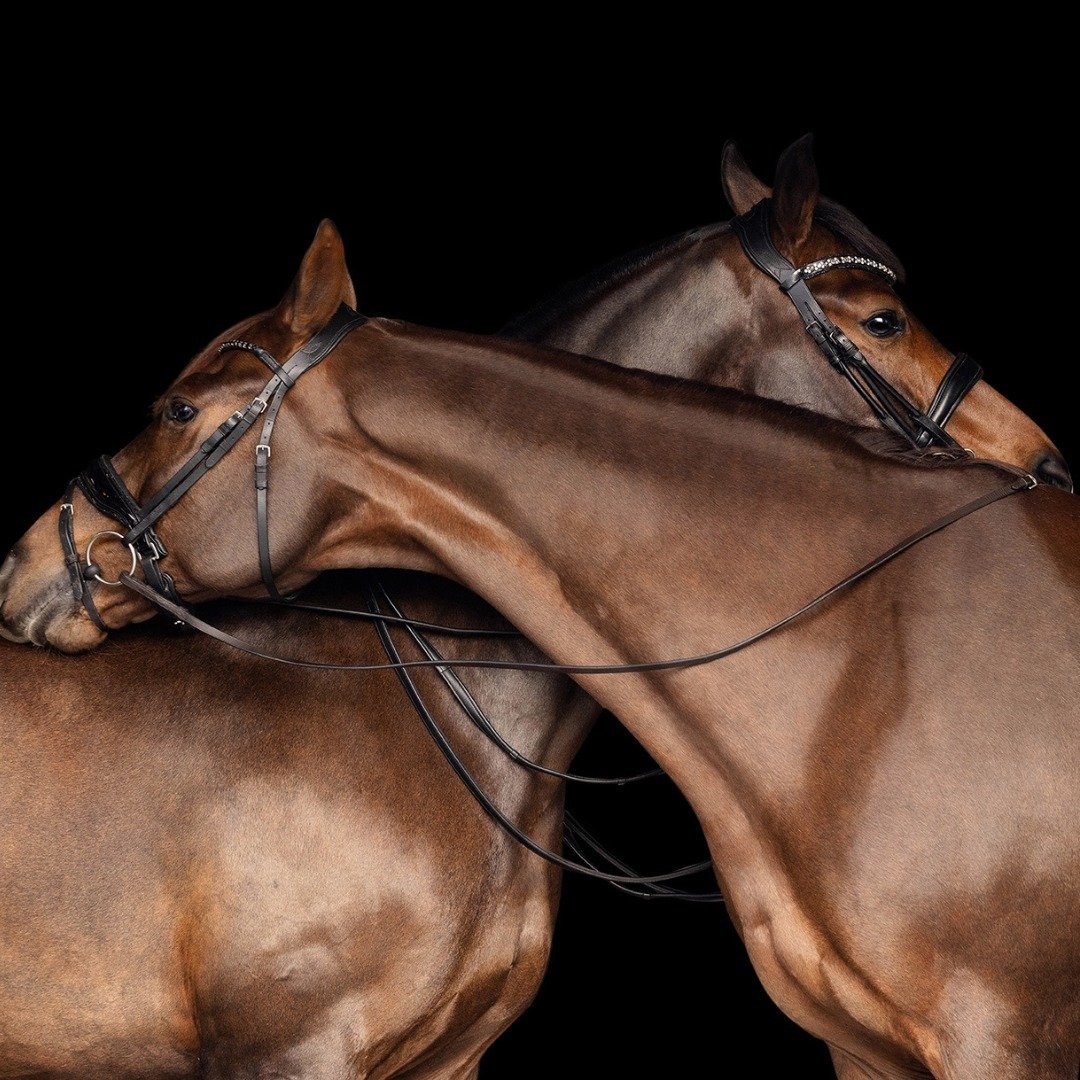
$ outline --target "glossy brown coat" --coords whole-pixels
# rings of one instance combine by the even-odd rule
[[[618,715],[683,789],[705,828],[734,918],[767,989],[789,1015],[879,1076],[926,1069],[939,1078],[1073,1078],[1080,1053],[1080,1008],[1076,999],[1078,850],[1076,576],[1080,515],[1073,497],[1043,488],[984,510],[916,549],[819,614],[723,663],[682,672],[577,679],[595,699]],[[694,653],[740,637],[783,614],[908,532],[1002,481],[1001,472],[980,463],[928,469],[865,449],[846,431],[758,400],[621,371],[597,362],[376,320],[355,331],[291,400],[278,481],[299,512],[274,530],[286,587],[338,566],[388,564],[448,574],[482,594],[559,662],[623,663]],[[170,516],[167,538],[182,591],[192,596],[245,590],[259,580],[245,515],[231,513],[247,464],[234,455]],[[173,388],[205,409],[195,431],[152,429],[121,457],[126,477],[140,491],[256,387],[252,361],[238,353],[205,380],[201,360]],[[287,353],[288,335],[262,318],[242,328],[246,336]]]
[[[209,641],[164,632],[139,634],[78,659],[0,642],[3,748],[0,799],[0,1075],[86,1078],[330,1076],[461,1078],[472,1076],[480,1055],[536,992],[549,947],[559,877],[496,830],[461,791],[417,719],[400,707],[401,689],[392,675],[347,681],[322,672],[270,672],[259,662],[224,657]],[[568,699],[562,680],[538,685],[535,676],[502,681],[508,699],[475,691],[512,741],[547,761],[569,763],[594,708]],[[505,768],[471,727],[447,708],[443,712],[457,746],[503,806],[545,843],[557,845],[562,825],[561,789]],[[365,626],[293,613],[220,611],[233,629],[277,649],[376,662],[383,656]],[[478,599],[444,589],[452,617],[467,612],[474,625],[499,622]],[[326,602],[363,601],[356,583],[338,576],[314,586]],[[566,723],[537,732],[530,709],[537,700]],[[403,603],[432,602],[414,593],[415,582],[390,580]],[[535,658],[535,649],[506,642],[491,652]],[[424,693],[437,703],[439,681],[424,673]]]
[[[764,293],[755,299],[758,283],[737,269],[737,252],[730,246],[734,243],[729,235],[725,240],[722,230],[710,239],[704,238],[677,245],[666,251],[663,256],[618,277],[609,290],[598,295],[580,297],[571,305],[568,326],[564,333],[581,335],[583,339],[590,334],[595,334],[595,347],[601,350],[614,347],[627,348],[629,361],[643,362],[646,357],[655,363],[659,358],[650,351],[660,343],[668,352],[664,355],[675,355],[680,352],[676,345],[681,345],[688,368],[700,375],[711,375],[717,378],[727,378],[748,370],[745,366],[729,371],[722,371],[718,368],[713,371],[701,370],[702,358],[708,355],[715,357],[726,355],[726,350],[731,349],[733,355],[738,355],[737,340],[723,325],[709,323],[708,333],[714,334],[715,340],[706,337],[703,344],[695,335],[700,330],[693,321],[697,310],[694,304],[685,309],[678,307],[681,300],[688,296],[700,296],[706,293],[680,288],[688,277],[697,278],[711,259],[716,264],[715,277],[710,284],[719,287],[713,299],[720,299],[723,308],[734,321],[739,322],[742,310],[738,305],[739,298],[754,307],[770,303],[775,299]],[[522,742],[528,745],[530,736],[543,742],[552,738],[558,727],[556,719],[568,700],[554,688],[545,692],[546,698],[538,697],[534,690],[527,695],[523,689],[514,687],[504,676],[484,673],[483,678],[479,675],[469,675],[470,686],[481,687],[481,694],[498,691],[492,699],[499,703],[493,712],[501,719],[512,701],[521,704],[520,714],[530,717],[536,726],[532,731],[522,731]],[[513,919],[517,918],[520,923],[525,912],[525,924],[531,920],[534,927],[545,927],[550,919],[552,890],[549,876],[534,867],[532,875],[524,871],[519,877],[520,888],[512,891],[511,895],[516,898],[516,911],[506,923],[493,922],[488,928],[493,940],[488,945],[497,947],[514,936]],[[664,332],[659,342],[655,333],[650,332],[631,315],[627,320],[634,332],[623,337],[615,333],[612,312],[622,305],[625,314],[636,306],[649,307],[635,293],[640,288],[638,277],[644,282],[658,271],[665,275],[665,290],[656,290],[654,282],[650,282],[648,291],[658,299],[653,301],[656,309],[660,309],[663,302],[672,313],[672,318],[656,320],[664,324]],[[478,1026],[479,1036],[468,1043],[468,1052],[464,1054],[465,1068],[471,1068],[470,1062],[475,1059],[475,1047],[484,1045],[487,1038],[527,1000],[538,977],[541,963],[525,965],[530,977],[510,981],[507,997],[514,1000],[492,1009],[491,1016],[499,1019],[488,1029],[482,1023]],[[801,332],[791,312],[776,304],[775,316],[777,336],[782,338],[789,332],[785,327],[790,326],[793,337],[792,346],[795,355],[801,357],[807,385],[826,384],[832,377],[831,373],[820,369],[824,362],[812,351],[806,356],[804,343],[799,336]],[[390,697],[384,700],[380,697],[375,703],[366,700],[359,704],[366,717],[373,720],[372,730],[376,732],[384,726],[373,716],[376,711],[385,719],[387,728],[394,728],[394,722],[412,725],[409,730],[416,731],[415,723],[402,699]],[[488,841],[476,839],[469,842],[479,843],[481,852],[489,852],[488,862],[482,858],[476,867],[479,875],[481,868],[499,860],[490,858],[491,844],[496,840],[486,822],[478,822],[469,834],[478,838],[488,836]],[[195,686],[187,689],[187,707],[194,713],[211,701],[212,710],[213,694],[208,699],[206,687]],[[324,293],[316,292],[308,298],[312,305],[311,314],[317,314],[333,296],[334,286]],[[358,798],[354,791],[343,787],[339,791],[341,811],[347,816],[356,810],[349,802]],[[447,799],[453,802],[464,801],[464,797],[450,780],[440,797],[440,806],[447,805]],[[189,790],[188,797],[213,801],[213,792],[221,790],[219,784],[202,789],[194,788]],[[466,978],[460,986],[454,984],[454,994],[476,995],[479,1000],[485,996]],[[547,943],[537,940],[545,935],[541,933],[531,935],[532,947],[529,955],[542,958]],[[320,266],[316,278],[320,281],[341,281],[340,274],[336,274],[333,267]],[[272,693],[268,693],[264,684],[253,681],[247,684],[250,695],[279,699]],[[902,371],[900,376],[885,363],[881,363],[891,375],[915,396],[924,399],[910,387],[911,373],[907,373],[908,384]],[[362,904],[351,910],[350,915],[361,920],[355,925],[365,925],[372,909]],[[282,726],[287,729],[290,725],[288,715],[277,710],[271,710],[269,714],[275,718],[272,729]],[[571,725],[567,730],[571,732],[568,743],[560,749],[567,754],[580,734],[579,725]],[[326,237],[313,250],[312,258],[318,259],[327,246],[334,248],[333,237]],[[419,1039],[401,1041],[400,1048],[408,1047],[413,1052],[421,1044],[425,1029],[420,1029]],[[394,1022],[402,1020],[400,1014],[393,1017],[385,1016],[388,1033],[386,1037],[390,1043],[393,1039]],[[253,817],[236,834],[243,837],[258,827]],[[439,859],[438,851],[429,844],[424,849],[426,858],[430,853],[432,865],[438,865]],[[284,821],[274,833],[288,843],[289,828]],[[453,1046],[453,1038],[446,1040],[436,1027],[426,1031],[435,1034],[434,1043],[448,1042]],[[1010,417],[1010,424],[1004,425],[1007,430],[1022,430],[1023,418],[1015,420]],[[277,1035],[283,1042],[298,1041],[292,1032],[281,1030]],[[836,241],[828,236],[816,240],[820,244],[830,245],[829,251],[837,250]],[[41,848],[41,841],[48,838],[41,835],[28,835],[27,842]],[[535,817],[535,806],[530,812],[527,800],[522,803],[522,820],[527,821],[531,812]],[[259,956],[259,943],[253,941],[248,947],[252,958]],[[551,799],[552,788],[543,788],[544,794],[534,793],[533,798]],[[839,404],[825,402],[824,411],[844,411]],[[100,661],[112,663],[114,674],[119,660],[104,654]],[[393,969],[395,956],[383,953],[389,972]],[[858,289],[861,283],[857,281],[847,281],[845,287],[849,292]],[[588,310],[591,303],[594,314],[593,321],[582,317],[582,309]],[[338,987],[342,994],[342,1004],[349,1000],[349,986]],[[341,719],[328,715],[325,720],[332,726],[340,726]],[[772,367],[773,356],[767,354],[763,359],[763,369]],[[1023,455],[1030,452],[1017,450],[1011,456],[1027,461],[1033,460]],[[474,898],[467,890],[458,898],[464,903],[471,902]],[[930,354],[929,373],[936,370],[936,355]],[[228,753],[228,747],[215,747],[206,743],[214,753]],[[390,1064],[380,1073],[377,1068],[373,1075],[391,1075]],[[260,1010],[254,1010],[247,1013],[249,1025],[253,1015],[257,1021]],[[462,907],[451,905],[457,919],[461,918]],[[436,955],[443,947],[431,938],[435,946],[432,955]],[[400,807],[385,807],[391,814],[400,812]],[[544,332],[555,333],[564,332],[550,326]],[[226,993],[240,993],[239,987],[226,989]],[[111,617],[120,618],[125,614],[117,609]],[[917,350],[914,355],[920,364],[925,362]],[[258,1022],[247,1036],[257,1035]],[[451,984],[447,982],[439,985],[449,992]],[[838,308],[835,315],[842,324],[843,319]],[[392,975],[388,974],[388,986],[393,987]],[[388,934],[387,940],[400,941],[397,937]],[[376,921],[374,925],[385,933],[385,928]],[[305,737],[311,739],[314,733],[306,730]],[[440,775],[437,764],[433,769],[433,775]],[[252,699],[245,697],[244,704],[249,706]],[[1019,439],[1029,437],[1015,434],[1011,437]],[[284,914],[288,907],[287,903],[279,910]],[[423,924],[423,909],[417,915]],[[688,340],[684,342],[678,342],[680,334]],[[98,902],[105,903],[107,898],[101,895]],[[903,359],[910,362],[911,357],[905,353]],[[463,621],[468,621],[468,614],[462,614]],[[536,917],[537,908],[543,913],[540,917]],[[505,695],[502,691],[507,687],[511,691]],[[287,770],[282,776],[287,777],[292,774]],[[540,717],[551,718],[539,723]],[[314,1008],[313,1015],[319,1015],[319,1010]],[[729,166],[729,188],[732,173]],[[846,405],[849,409],[854,404],[847,401]],[[257,1037],[251,1045],[259,1045]],[[186,643],[181,648],[193,648]],[[456,1071],[444,1075],[459,1075]],[[1032,435],[1031,440],[1037,444],[1037,439]],[[710,282],[702,281],[702,288]],[[82,690],[84,701],[88,695]],[[163,835],[171,830],[163,828]],[[831,390],[824,396],[832,397]],[[396,688],[391,687],[391,692],[396,694]],[[900,358],[894,353],[894,362]],[[386,760],[381,763],[385,771]],[[88,511],[81,509],[84,517]],[[870,297],[868,301],[873,302],[876,298]],[[495,882],[491,887],[500,888]],[[736,268],[727,269],[728,264]],[[677,268],[683,264],[682,272]],[[378,1009],[372,1006],[373,1013]],[[882,362],[876,355],[875,360]],[[815,406],[821,404],[815,400]],[[551,827],[557,827],[557,821]]]

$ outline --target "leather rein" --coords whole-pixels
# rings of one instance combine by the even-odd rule
[[[1011,480],[923,526],[785,617],[732,644],[693,656],[628,664],[567,664],[444,657],[429,640],[428,633],[465,637],[518,637],[517,632],[453,627],[407,618],[378,580],[365,588],[368,611],[296,603],[281,596],[274,578],[270,553],[268,492],[272,433],[286,394],[302,375],[313,368],[367,318],[342,305],[327,325],[283,363],[261,346],[235,338],[219,345],[218,353],[234,349],[250,352],[272,372],[268,383],[244,409],[233,412],[143,506],[139,504],[107,455],[97,459],[70,484],[60,509],[59,535],[74,595],[97,627],[107,632],[93,599],[92,584],[127,587],[182,624],[232,648],[263,660],[307,669],[341,671],[395,671],[422,722],[446,759],[489,818],[525,848],[560,868],[605,881],[646,899],[675,898],[700,902],[723,902],[719,892],[693,892],[671,887],[665,883],[704,872],[712,865],[707,859],[663,874],[641,875],[616,857],[567,812],[565,844],[576,860],[551,851],[528,836],[496,806],[456,752],[419,692],[411,673],[415,668],[434,668],[468,720],[516,764],[532,772],[571,782],[619,786],[664,774],[659,768],[624,777],[592,777],[553,769],[530,760],[503,738],[458,676],[455,669],[474,668],[600,675],[679,670],[711,663],[740,652],[814,610],[931,535],[990,504],[1037,485],[1035,478],[1005,465]],[[256,530],[261,577],[271,599],[295,609],[372,620],[388,661],[374,664],[337,664],[287,657],[261,649],[201,619],[181,603],[172,579],[159,565],[168,553],[153,525],[229,452],[261,416],[264,420],[255,452]],[[961,400],[981,376],[981,368],[963,353],[957,356],[924,413],[881,375],[817,304],[805,282],[832,269],[862,269],[895,281],[895,273],[886,265],[864,256],[834,256],[797,269],[779,254],[769,236],[769,203],[766,199],[732,224],[750,260],[776,281],[795,306],[815,343],[865,400],[881,423],[919,448],[934,445],[960,449],[943,427]],[[74,538],[72,497],[76,486],[98,511],[118,522],[126,531],[103,531],[92,536],[81,561]],[[94,545],[108,537],[128,548],[132,566],[116,580],[105,579],[93,558]],[[404,661],[388,627],[401,626],[425,658]]]

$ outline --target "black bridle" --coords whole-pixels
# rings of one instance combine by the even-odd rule
[[[924,412],[887,380],[821,308],[806,282],[832,270],[853,269],[875,274],[895,285],[897,275],[887,264],[863,255],[841,255],[820,259],[797,268],[776,249],[770,234],[771,200],[764,199],[731,223],[750,261],[775,281],[795,307],[812,339],[833,367],[852,385],[882,425],[919,449],[932,446],[960,449],[958,442],[945,431],[945,426],[959,404],[982,377],[982,367],[965,353],[957,354],[940,382],[928,408]]]
[[[109,536],[128,548],[132,559],[131,574],[138,566],[155,592],[177,603],[179,599],[172,578],[160,569],[159,562],[168,552],[152,527],[239,442],[243,435],[263,416],[261,432],[255,451],[256,531],[261,577],[272,599],[282,599],[273,576],[269,540],[268,484],[272,434],[285,396],[298,379],[324,359],[349,332],[367,321],[365,317],[342,305],[324,328],[317,333],[281,365],[267,349],[240,339],[225,340],[218,348],[218,354],[234,349],[249,352],[273,372],[270,379],[244,410],[238,410],[221,424],[143,506],[136,500],[108,456],[100,456],[71,483],[61,508],[60,537],[74,592],[96,626],[107,632],[92,598],[90,582],[112,587],[124,582],[105,580],[93,558],[94,543]],[[108,530],[95,534],[88,543],[84,562],[80,565],[73,535],[71,498],[76,485],[97,510],[125,527],[124,533]]]
[[[233,448],[262,415],[263,425],[255,451],[256,529],[261,577],[272,599],[282,602],[270,560],[268,490],[271,434],[285,397],[300,376],[314,367],[367,318],[342,305],[328,324],[282,364],[259,345],[234,338],[219,345],[219,353],[234,349],[250,352],[272,371],[271,379],[248,405],[230,416],[143,506],[136,500],[108,457],[101,457],[71,483],[60,512],[60,537],[75,597],[98,627],[107,630],[93,602],[91,583],[129,588],[181,623],[233,648],[265,660],[308,669],[343,671],[395,671],[419,716],[446,759],[488,816],[530,851],[561,868],[603,880],[643,898],[676,898],[702,902],[722,902],[721,894],[688,892],[665,883],[704,872],[711,864],[706,860],[661,874],[638,875],[568,815],[565,842],[576,861],[545,848],[519,829],[493,802],[459,756],[421,697],[410,672],[417,667],[434,668],[467,718],[517,764],[531,771],[567,781],[620,785],[662,774],[661,770],[614,778],[587,777],[546,767],[523,756],[501,736],[455,672],[464,667],[599,675],[684,669],[718,661],[748,647],[807,614],[934,533],[996,501],[1036,486],[1035,478],[1007,466],[1011,480],[922,527],[787,616],[732,645],[695,656],[631,664],[571,665],[539,662],[444,658],[424,635],[432,632],[468,636],[503,636],[506,632],[448,627],[407,619],[378,582],[368,592],[369,611],[293,605],[302,609],[371,619],[388,660],[377,664],[335,664],[284,657],[260,649],[200,619],[180,603],[172,579],[158,564],[168,554],[153,525]],[[838,256],[822,269],[793,270],[768,242],[766,209],[755,208],[747,219],[762,221],[769,250],[788,268],[785,289],[802,311],[816,313],[807,328],[831,358],[834,350],[848,358],[841,368],[854,380],[848,365],[871,372],[914,416],[922,417],[920,430],[951,447],[956,445],[931,418],[920,413],[882,378],[814,302],[804,278],[841,264],[868,268],[864,257]],[[126,531],[102,531],[91,537],[82,563],[74,542],[72,497],[76,485],[99,512],[119,523]],[[104,579],[93,559],[94,544],[105,537],[116,538],[131,553],[131,569],[114,582]],[[391,624],[405,628],[425,659],[404,661],[389,631]],[[940,387],[937,397],[954,397],[942,423],[964,394],[944,394]],[[133,576],[137,566],[143,570],[144,583]]]

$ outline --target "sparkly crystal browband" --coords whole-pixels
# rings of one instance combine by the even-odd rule
[[[884,263],[864,256],[851,255],[849,256],[833,256],[812,262],[800,268],[799,273],[803,279],[809,279],[829,271],[837,269],[858,269],[871,271],[884,277],[892,284],[896,284],[897,274]]]

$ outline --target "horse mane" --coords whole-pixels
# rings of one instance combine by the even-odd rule
[[[599,294],[626,279],[651,262],[699,239],[704,239],[729,230],[730,222],[723,222],[694,229],[658,240],[615,258],[582,276],[572,280],[506,324],[497,332],[499,336],[522,340],[530,340],[547,330],[554,321],[570,310],[584,305]]]
[[[708,240],[731,230],[730,220],[692,229],[651,243],[616,258],[581,277],[571,281],[502,327],[498,332],[500,336],[529,341],[549,329],[552,323],[567,312],[583,306],[603,292],[617,285],[649,264],[701,240]],[[889,246],[872,232],[849,210],[837,202],[822,196],[818,200],[814,216],[814,221],[854,248],[856,252],[882,262],[896,274],[898,284],[905,280],[905,270],[899,259]]]

